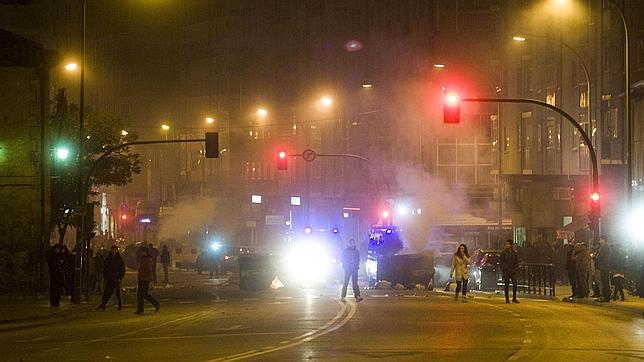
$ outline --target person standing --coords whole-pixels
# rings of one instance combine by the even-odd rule
[[[456,289],[454,299],[457,302],[459,293],[462,289],[462,302],[466,302],[467,286],[469,278],[470,255],[469,255],[466,244],[460,244],[452,259],[452,265],[449,278],[454,277],[456,282]]]
[[[358,283],[358,274],[360,259],[360,254],[356,247],[354,238],[353,238],[348,241],[348,246],[343,251],[341,260],[344,273],[344,280],[341,293],[341,301],[345,303],[349,280],[351,278],[354,295],[356,302],[360,302],[364,299],[360,296],[360,291]]]
[[[62,251],[62,246],[59,244],[53,244],[46,253],[46,257],[48,266],[50,281],[50,307],[56,307],[60,306],[61,293],[63,292],[64,286],[64,264],[65,260]]]
[[[517,284],[516,275],[519,265],[519,260],[518,255],[514,248],[513,240],[506,240],[505,247],[500,257],[500,266],[504,283],[505,302],[510,304],[509,295],[509,286],[510,280],[512,280],[513,290],[513,294],[512,303],[519,303],[516,297],[517,291]]]
[[[151,303],[155,308],[155,312],[158,312],[160,308],[160,303],[153,297],[149,293],[150,282],[153,280],[153,268],[154,262],[152,257],[149,252],[148,248],[144,246],[140,250],[141,260],[139,266],[138,275],[137,298],[137,310],[135,314],[144,314],[144,299]]]
[[[589,287],[588,282],[590,270],[591,259],[585,244],[582,242],[576,244],[575,249],[574,257],[576,270],[577,280],[577,298],[587,298],[589,295]]]
[[[600,281],[601,295],[599,301],[602,302],[609,302],[611,298],[610,284],[611,254],[611,250],[605,238],[601,238],[599,242],[600,245],[597,253],[596,260],[596,266],[599,271],[600,275]]]
[[[621,302],[625,300],[624,290],[625,274],[625,268],[626,264],[623,249],[619,248],[621,249],[616,249],[614,253],[612,253],[612,262],[611,266],[612,276],[612,282],[614,289],[612,296],[612,300],[617,301],[618,293],[621,298]]]
[[[575,256],[575,250],[574,241],[567,246],[565,265],[569,282],[571,287],[572,293],[569,298],[574,298],[577,294],[577,277],[575,261],[574,254]]]
[[[166,245],[163,245],[162,250],[160,257],[160,261],[162,265],[164,274],[164,278],[163,283],[169,283],[168,272],[171,260],[170,255],[170,253]]]
[[[114,292],[116,292],[116,296],[118,304],[117,310],[123,310],[121,290],[121,281],[125,274],[125,268],[123,260],[120,255],[117,245],[112,245],[108,254],[103,263],[103,269],[102,274],[104,278],[104,287],[101,304],[94,309],[104,311],[107,303]]]
[[[151,242],[149,245],[149,254],[152,258],[153,262],[152,271],[152,280],[155,284],[157,281],[157,265],[159,254],[159,253],[158,249],[154,248],[153,244]]]

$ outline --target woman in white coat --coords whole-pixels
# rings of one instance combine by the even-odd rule
[[[467,290],[467,286],[469,278],[469,274],[470,258],[467,248],[466,244],[460,244],[456,252],[453,257],[452,261],[452,265],[450,273],[450,278],[453,276],[456,282],[456,290],[454,300],[457,301],[459,293],[462,289],[462,302],[467,302],[466,298]]]

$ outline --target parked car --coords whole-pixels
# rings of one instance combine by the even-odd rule
[[[501,250],[484,250],[480,249],[475,251],[471,266],[471,272],[474,282],[474,287],[479,290],[496,290],[502,281],[501,269],[499,265],[501,253]]]

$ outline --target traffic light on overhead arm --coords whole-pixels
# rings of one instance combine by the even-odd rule
[[[205,132],[205,148],[206,158],[218,158],[219,154],[219,137],[217,132]]]
[[[460,108],[461,102],[458,93],[450,92],[445,94],[443,101],[444,123],[455,124],[460,123]]]
[[[284,149],[278,149],[277,152],[277,169],[280,170],[287,170],[287,165],[288,167],[287,161],[287,157],[288,155],[286,150]]]
[[[592,192],[590,195],[590,200],[589,221],[589,225],[593,230],[598,224],[599,220],[601,216],[601,209],[600,194],[597,192]]]

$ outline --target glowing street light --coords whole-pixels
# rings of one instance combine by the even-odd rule
[[[259,108],[257,111],[257,116],[261,118],[265,118],[267,116],[268,112],[267,110],[263,108]]]
[[[124,129],[123,130],[122,129],[120,133],[121,135],[122,136],[126,136],[130,133]]]
[[[525,36],[517,35],[515,37],[514,35],[512,39],[515,41],[523,42],[527,40]]]
[[[365,88],[372,88],[373,86],[373,84],[369,83],[366,83],[362,84],[362,87]]]
[[[161,126],[162,130],[167,131],[170,129],[170,126],[166,124],[162,124]]]
[[[209,124],[211,124],[215,122],[215,119],[212,117],[206,117],[206,122]]]
[[[437,63],[433,65],[435,68],[445,68],[445,64],[439,63]]]
[[[69,156],[69,149],[64,147],[60,147],[56,149],[55,150],[55,155],[57,159],[62,161],[67,159]]]
[[[321,103],[324,107],[328,107],[332,105],[333,101],[330,97],[325,96],[323,97],[322,97],[320,101]]]
[[[77,70],[78,66],[78,64],[76,63],[69,63],[64,66],[65,70],[69,71],[73,71]]]

